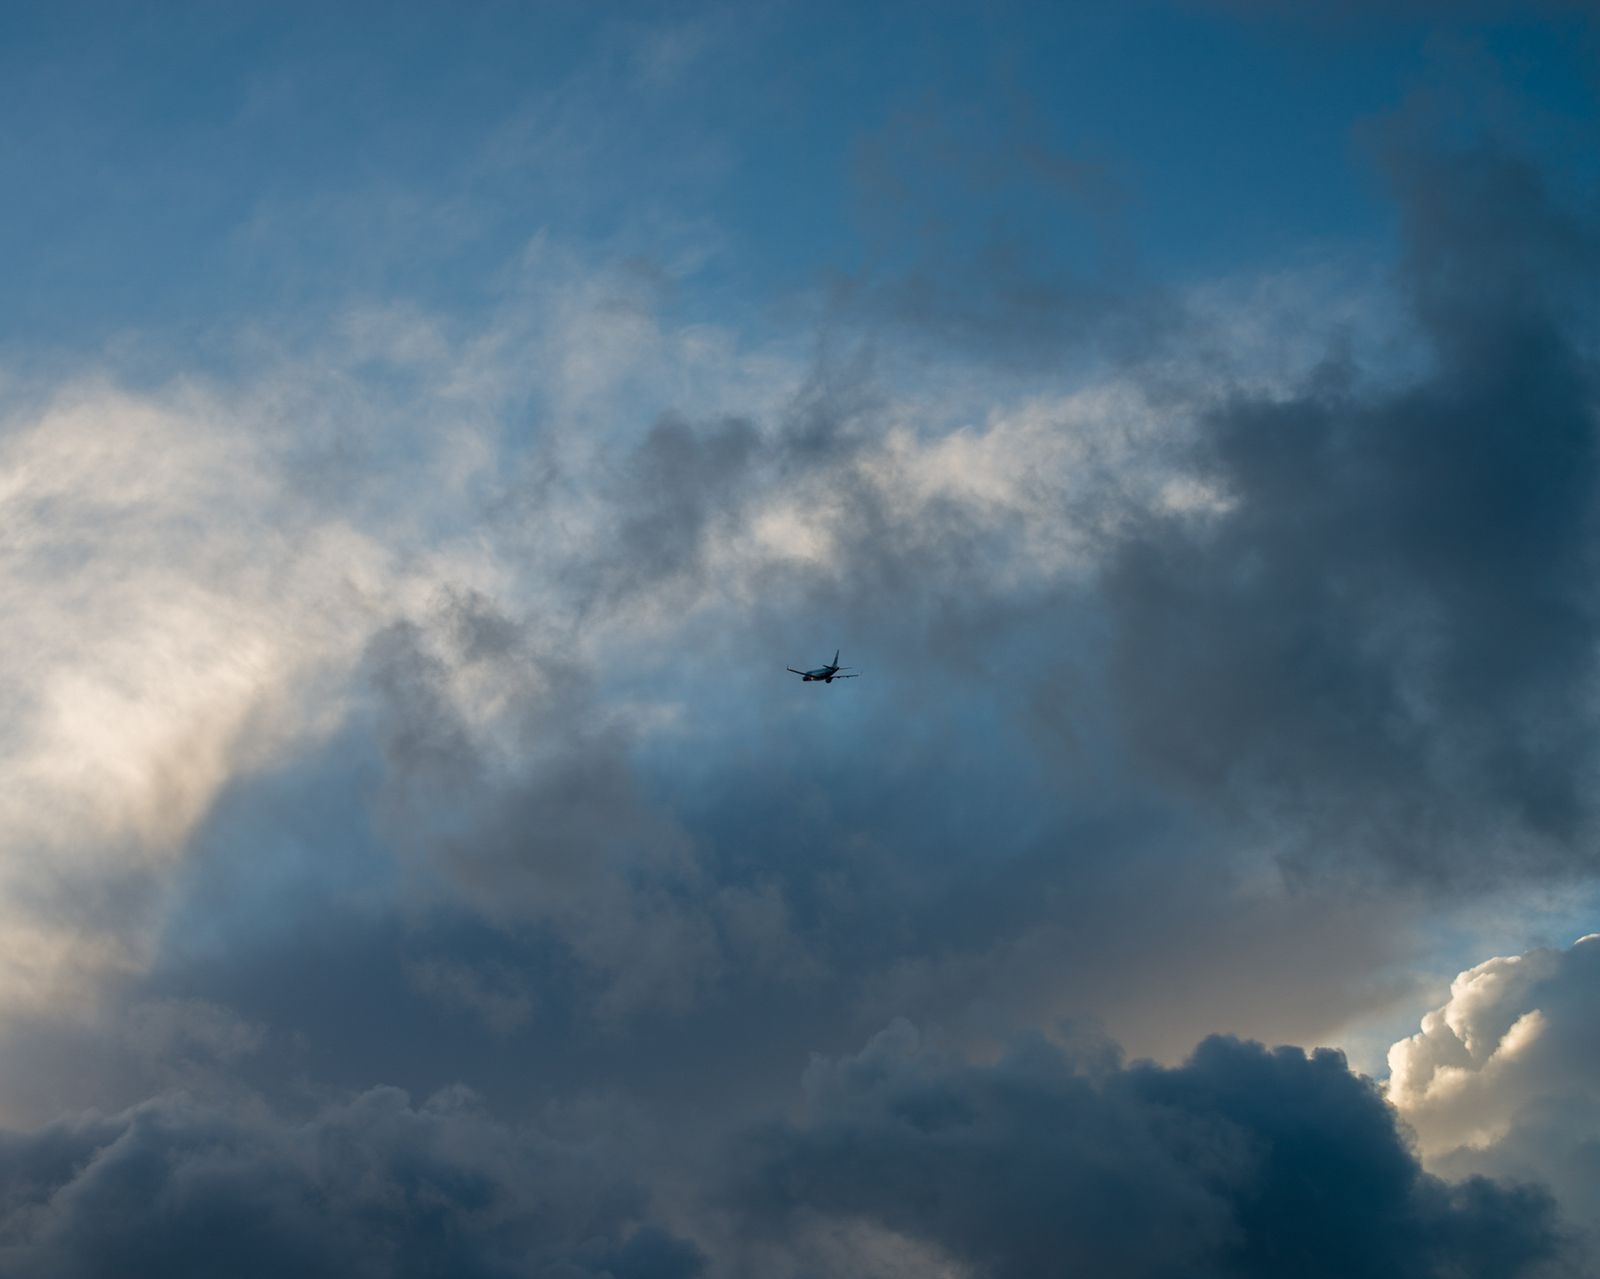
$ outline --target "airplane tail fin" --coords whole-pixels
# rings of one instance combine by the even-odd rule
[[[832,665],[836,666],[838,665],[840,652],[837,648],[835,654]]]

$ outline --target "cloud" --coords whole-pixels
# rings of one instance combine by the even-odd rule
[[[708,326],[668,333],[645,311],[612,305],[627,282],[601,271],[579,277],[570,259],[553,251],[531,252],[524,266],[549,289],[510,320],[467,332],[408,307],[361,308],[290,343],[256,331],[238,339],[246,372],[228,380],[185,377],[150,387],[86,369],[44,386],[18,379],[2,384],[0,587],[14,659],[0,678],[0,828],[7,942],[0,964],[0,1008],[35,1009],[89,1004],[106,981],[147,970],[162,926],[163,893],[221,795],[245,779],[310,754],[360,716],[385,636],[430,624],[462,652],[450,691],[474,736],[455,745],[492,754],[498,702],[484,680],[497,646],[515,641],[482,602],[492,594],[525,617],[530,600],[546,604],[538,643],[549,671],[579,671],[588,654],[570,651],[562,667],[548,654],[557,637],[570,645],[578,604],[558,583],[573,551],[550,537],[574,508],[547,510],[529,557],[504,492],[539,461],[499,437],[506,400],[538,391],[553,449],[595,420],[629,420],[629,396],[658,404],[666,368],[689,410],[715,406],[683,381],[708,363],[745,377]],[[603,728],[590,734],[603,752],[618,734]],[[531,372],[518,366],[528,348],[540,357]]]
[[[1132,385],[1008,398],[979,376],[923,393],[885,383],[852,354],[808,363],[778,346],[749,349],[714,327],[667,323],[638,279],[539,239],[517,264],[504,311],[476,330],[408,306],[364,306],[291,343],[252,333],[238,352],[251,371],[231,381],[182,380],[140,390],[101,375],[7,397],[7,541],[0,570],[21,662],[0,689],[11,712],[0,748],[12,939],[1,998],[20,1006],[88,1002],[105,979],[146,970],[163,925],[163,892],[221,797],[254,777],[370,731],[383,753],[376,822],[414,878],[497,919],[558,919],[587,962],[610,971],[656,936],[657,994],[681,1005],[751,939],[750,903],[788,917],[773,881],[708,879],[679,822],[640,789],[639,752],[693,722],[671,656],[709,631],[772,639],[779,620],[822,611],[868,628],[895,601],[879,640],[910,662],[967,663],[982,632],[1024,633],[1044,617],[1010,601],[1082,583],[1117,530],[1151,507],[1205,519],[1218,496],[1173,462],[1171,429]],[[762,938],[765,971],[816,970],[779,932]],[[508,406],[534,404],[539,428],[532,440],[507,430]]]
[[[1600,1197],[1595,1190],[1600,1162],[1600,1091],[1593,1069],[1600,1033],[1594,1010],[1600,987],[1600,936],[1587,936],[1565,950],[1542,949],[1488,960],[1454,978],[1449,1001],[1423,1016],[1420,1032],[1390,1048],[1387,1094],[1414,1133],[1430,1166],[1458,1175],[1466,1171],[1541,1180],[1552,1188],[1569,1214],[1592,1231],[1600,1228]]]
[[[1558,1258],[1563,1247],[1551,1204],[1541,1192],[1478,1180],[1447,1184],[1422,1171],[1373,1083],[1349,1072],[1341,1055],[1211,1038],[1181,1067],[1120,1066],[1104,1046],[1072,1056],[1043,1039],[1031,1040],[990,1065],[961,1062],[922,1042],[910,1024],[898,1022],[852,1058],[815,1060],[806,1075],[806,1116],[753,1136],[738,1172],[747,1180],[734,1202],[770,1235],[802,1237],[819,1222],[861,1221],[938,1251],[956,1272],[1005,1277],[1065,1271],[1154,1275],[1469,1275],[1478,1277],[1528,1275]]]
[[[1093,1034],[1018,1039],[999,1058],[973,1059],[942,1048],[899,1021],[845,1058],[814,1057],[805,1073],[802,1115],[733,1129],[631,1124],[614,1099],[552,1109],[540,1125],[503,1122],[465,1088],[447,1088],[419,1104],[390,1086],[283,1108],[243,1089],[212,1097],[169,1092],[114,1113],[65,1115],[32,1132],[0,1131],[0,1267],[22,1279],[186,1273],[432,1274],[663,1279],[750,1273],[979,1276],[1029,1275],[1060,1266],[1152,1275],[1415,1275],[1472,1279],[1563,1274],[1568,1239],[1542,1190],[1476,1177],[1449,1183],[1423,1172],[1373,1083],[1349,1072],[1341,1055],[1209,1038],[1181,1066],[1123,1065],[1115,1046]]]
[[[503,964],[490,963],[480,967],[443,958],[415,961],[408,970],[412,982],[420,992],[445,1006],[461,1008],[479,1018],[493,1031],[504,1035],[528,1025],[534,1010],[534,998],[525,980],[517,973]]]
[[[494,1121],[465,1090],[442,1093],[419,1105],[394,1088],[376,1088],[303,1119],[289,1119],[256,1103],[222,1109],[174,1095],[155,1099],[115,1115],[64,1118],[36,1132],[0,1134],[0,1266],[19,1279],[219,1273],[233,1274],[539,1276],[549,1279],[688,1279],[703,1272],[701,1256],[692,1245],[648,1220],[644,1192],[609,1170],[595,1152]]]
[[[547,309],[472,335],[403,309],[354,314],[309,366],[297,354],[259,383],[209,389],[194,420],[176,414],[171,390],[124,399],[167,425],[161,453],[203,479],[137,509],[107,566],[128,590],[170,571],[202,592],[212,614],[237,613],[237,643],[281,637],[295,663],[261,672],[243,700],[246,724],[290,727],[225,752],[186,816],[134,878],[152,908],[114,920],[127,981],[162,963],[162,997],[192,994],[172,979],[188,933],[252,937],[277,925],[253,904],[267,891],[288,928],[320,895],[409,918],[421,935],[405,955],[414,993],[464,1000],[493,1022],[519,1024],[553,992],[486,975],[553,940],[571,962],[541,966],[537,976],[611,1026],[642,1015],[809,1000],[804,1026],[846,1006],[850,1028],[937,1001],[941,970],[962,969],[971,999],[1024,1021],[1067,998],[1036,972],[1088,952],[1068,936],[1176,849],[1168,839],[1144,861],[1128,847],[1161,823],[1115,813],[1128,785],[1111,759],[1073,789],[1103,826],[1061,845],[1065,792],[1011,769],[983,734],[1051,733],[1050,679],[1084,630],[1095,559],[1152,509],[1204,522],[1221,499],[1188,477],[1172,445],[1185,432],[1125,382],[1007,402],[979,381],[948,403],[895,392],[856,359],[788,366],[763,414],[730,416],[711,408],[754,375],[736,360],[724,389],[686,396],[697,416],[637,414],[688,337],[630,309],[614,377],[563,381],[564,346],[546,343]],[[780,628],[825,612],[896,660],[875,675],[901,742],[839,743],[817,703],[802,717],[765,680]],[[464,910],[507,935],[512,956],[444,956],[428,940],[440,914]],[[531,445],[496,440],[495,415],[532,386],[545,396],[550,429]],[[82,896],[123,865],[115,826],[74,837],[94,867],[71,885]],[[1231,876],[1213,873],[1185,894],[1187,913],[1238,920]],[[551,292],[550,311],[612,316],[604,274]],[[72,477],[87,537],[115,466]],[[42,989],[86,1001],[105,983],[110,965],[90,966],[70,988],[57,972]],[[163,700],[142,717],[190,748],[180,705]],[[158,615],[140,649],[183,643],[187,616]],[[75,678],[122,679],[99,655],[56,654]],[[987,820],[992,800],[1031,816],[997,844]],[[901,799],[842,788],[869,760]],[[935,775],[961,820],[907,796]],[[922,695],[939,672],[962,680],[948,713]],[[1081,745],[1103,726],[1073,709],[1056,716]],[[1105,1011],[1107,985],[1097,977],[1071,989],[1092,1013]],[[1172,933],[1191,960],[1206,952],[1204,923]],[[716,679],[684,680],[682,655],[718,662]],[[533,351],[529,383],[518,383],[501,348]],[[832,761],[814,780],[787,765],[799,750]],[[1125,965],[1114,985],[1140,991],[1154,963]],[[118,413],[96,413],[86,438],[117,437]],[[362,553],[347,562],[320,541],[330,527]],[[28,567],[39,600],[69,587]],[[1195,1009],[1163,1049],[1208,1027]],[[230,574],[241,556],[262,567],[264,583]],[[279,896],[273,874],[317,880]],[[691,757],[718,770],[684,786]],[[990,664],[989,645],[1014,646],[1017,659]],[[19,734],[17,760],[32,758],[40,742]],[[209,679],[209,656],[188,661],[195,680]],[[67,940],[88,935],[38,911]],[[1281,935],[1258,900],[1262,937]],[[1092,869],[1116,848],[1115,874]],[[230,557],[210,577],[205,555]]]
[[[1126,166],[1108,157],[1103,143],[1066,142],[1040,104],[1012,81],[995,93],[963,93],[959,111],[926,96],[903,105],[855,143],[853,165],[865,261],[859,270],[841,278],[834,301],[840,315],[894,328],[901,339],[929,338],[961,360],[990,359],[1012,370],[1079,360],[1091,350],[1127,357],[1157,347],[1179,318],[1175,298],[1141,278],[1128,232],[1132,182]]]
[[[420,902],[458,903],[504,928],[548,928],[605,984],[597,1000],[601,1015],[614,1015],[648,1005],[685,1006],[716,973],[722,960],[714,918],[716,887],[702,883],[691,842],[669,813],[647,799],[627,756],[632,739],[625,725],[610,724],[589,680],[571,661],[515,643],[512,622],[456,600],[443,615],[444,627],[401,623],[375,637],[368,662],[381,699],[379,725],[389,764],[378,800],[380,829],[412,871],[411,891]],[[479,640],[486,631],[500,638],[487,651]]]
[[[1583,311],[1596,277],[1597,240],[1526,161],[1485,141],[1441,150],[1396,125],[1383,146],[1408,238],[1400,281],[1426,347],[1426,366],[1418,376],[1375,379],[1336,352],[1296,390],[1220,393],[1204,413],[1194,460],[1200,481],[1223,499],[1203,523],[1155,514],[1111,556],[1102,581],[1122,727],[1152,769],[1245,817],[1263,818],[1299,866],[1340,873],[1359,854],[1393,875],[1478,883],[1509,873],[1587,869],[1592,863],[1596,614],[1589,589],[1596,556],[1596,366]]]
[[[1307,376],[1306,350],[1327,345],[1316,321],[1278,325],[1329,290],[1205,298],[1197,313],[1251,343],[1230,369],[1186,328],[1153,361],[1052,378],[996,377],[988,354],[907,367],[830,333],[815,355],[670,317],[660,277],[537,237],[505,272],[499,313],[477,326],[410,306],[363,306],[281,350],[255,334],[237,383],[78,387],[12,412],[19,537],[7,573],[47,660],[6,692],[21,704],[3,766],[60,783],[49,803],[6,810],[7,834],[49,827],[59,884],[29,877],[42,858],[10,858],[14,985],[36,1009],[80,1005],[113,979],[228,1005],[226,983],[206,986],[185,935],[232,936],[240,954],[202,961],[253,991],[294,948],[237,941],[354,914],[344,994],[398,955],[406,1031],[464,1007],[512,1038],[551,1016],[577,1039],[575,1008],[614,1031],[641,1017],[695,1019],[717,1049],[716,1017],[768,1016],[783,1042],[840,1043],[900,1012],[978,1042],[1053,1015],[1103,1016],[1140,1050],[1171,1054],[1208,1029],[1315,1037],[1393,995],[1382,970],[1413,944],[1406,899],[1371,901],[1345,883],[1298,897],[1257,865],[1264,844],[1344,875],[1346,846],[1364,840],[1390,867],[1466,877],[1515,835],[1514,869],[1566,867],[1587,816],[1580,774],[1587,607],[1574,593],[1586,502],[1576,481],[1588,419],[1562,416],[1583,364],[1568,330],[1586,243],[1525,168],[1497,151],[1394,162],[1418,247],[1407,277],[1432,364],[1421,378],[1338,358]],[[771,674],[837,644],[873,670],[844,697],[800,703]],[[1493,347],[1513,322],[1550,339],[1526,398]],[[1572,446],[1552,462],[1490,411],[1514,400]],[[288,863],[304,878],[263,912],[252,892]],[[1171,966],[1193,971],[1203,996],[1174,997]]]
[[[1193,917],[1156,950],[1202,963],[1207,933],[1248,917],[1261,947],[1279,949],[1301,907],[1240,877],[1260,838],[1225,807],[1190,803],[1223,770],[1243,811],[1270,808],[1306,847],[1389,762],[1368,821],[1392,835],[1420,776],[1476,777],[1489,709],[1468,709],[1470,679],[1445,662],[1444,692],[1384,755],[1362,733],[1390,726],[1400,678],[1433,661],[1431,624],[1405,629],[1435,582],[1403,557],[1369,602],[1335,592],[1354,512],[1405,520],[1361,487],[1387,456],[1363,391],[1337,390],[1308,433],[1346,431],[1356,480],[1306,483],[1328,507],[1314,534],[1285,535],[1305,469],[1272,476],[1269,425],[1300,392],[1277,375],[1251,379],[1239,414],[1196,369],[1146,382],[1129,369],[1043,392],[948,363],[926,389],[846,349],[813,360],[665,318],[626,270],[593,269],[545,238],[529,248],[504,313],[474,330],[407,308],[363,308],[306,350],[274,351],[256,381],[135,393],[99,385],[69,432],[54,409],[19,411],[8,443],[18,451],[20,538],[8,581],[47,631],[78,634],[12,694],[25,706],[56,687],[87,689],[60,740],[32,713],[15,718],[6,767],[57,777],[61,885],[11,897],[32,1001],[87,1000],[109,974],[147,971],[163,930],[199,926],[162,895],[184,856],[245,857],[267,834],[234,826],[227,855],[206,825],[221,798],[315,767],[348,784],[354,816],[295,835],[331,886],[359,876],[370,899],[404,911],[466,910],[517,938],[555,937],[603,1019],[691,1009],[744,985],[851,989],[851,1015],[928,1014],[945,976],[1022,1023],[1074,997],[1100,1015],[1114,1002],[1149,1031],[1154,961],[1051,989],[1051,969],[1089,953],[1071,934],[1105,936],[1086,921],[1160,881]],[[1525,774],[1556,749],[1538,712],[1579,665],[1570,635],[1543,674],[1487,633],[1503,603],[1495,575],[1442,597],[1464,622],[1443,641],[1471,662],[1509,661],[1495,698],[1526,705]],[[886,658],[846,703],[865,731],[841,740],[817,701],[800,710],[765,682],[772,655],[823,626]],[[1323,635],[1329,669],[1375,695],[1322,702],[1257,621],[1287,581],[1285,626]],[[1360,1007],[1375,988],[1353,978],[1349,999],[1322,983],[1286,1025],[1234,1012],[1289,1006],[1255,984],[1211,1028],[1315,1034],[1322,1000]],[[1536,608],[1541,585],[1515,577],[1509,603],[1553,643],[1575,615]],[[471,959],[424,982],[482,994]],[[79,767],[105,733],[118,736],[105,781]],[[96,548],[83,575],[49,571],[66,544]],[[1269,567],[1235,592],[1230,568],[1260,551]],[[1158,1037],[1163,1052],[1206,1028],[1196,1015]],[[869,794],[845,784],[870,764],[884,786]],[[538,430],[511,429],[511,407],[531,404]],[[22,831],[47,807],[18,806],[7,820]],[[1390,629],[1363,630],[1400,593]],[[1500,769],[1513,800],[1534,790]]]
[[[361,616],[369,588],[390,578],[382,550],[335,515],[308,520],[294,510],[269,445],[251,432],[255,412],[193,388],[149,398],[94,384],[64,391],[35,413],[13,410],[0,444],[5,474],[6,542],[0,553],[0,595],[7,601],[8,641],[17,655],[0,684],[9,715],[0,743],[0,819],[7,850],[0,863],[11,918],[7,951],[0,1003],[34,1004],[93,983],[101,973],[140,967],[151,908],[142,883],[177,854],[220,788],[236,774],[326,728],[328,707],[284,692],[314,686],[349,642],[335,619]]]

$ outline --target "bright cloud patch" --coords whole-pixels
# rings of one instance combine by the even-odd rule
[[[240,772],[330,725],[339,701],[325,697],[324,674],[359,651],[363,618],[395,583],[387,554],[376,539],[331,513],[312,514],[297,505],[251,406],[188,390],[153,398],[97,386],[62,396],[32,418],[14,412],[0,449],[5,540],[0,550],[0,598],[6,600],[10,653],[0,686],[8,715],[0,736],[0,884],[4,885],[6,942],[0,960],[0,1003],[45,1001],[96,970],[139,963],[138,877],[175,855],[220,788]]]
[[[1388,1097],[1415,1132],[1429,1165],[1452,1175],[1477,1172],[1549,1182],[1580,1221],[1600,1224],[1600,1201],[1595,1174],[1600,1171],[1600,1079],[1594,1070],[1600,1043],[1600,935],[1591,935],[1564,951],[1544,950],[1488,960],[1455,978],[1448,1003],[1424,1016],[1420,1033],[1391,1047]]]

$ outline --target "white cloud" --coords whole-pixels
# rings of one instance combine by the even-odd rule
[[[1600,935],[1589,935],[1565,950],[1538,949],[1519,956],[1495,957],[1457,976],[1449,1000],[1423,1018],[1420,1031],[1390,1048],[1388,1097],[1412,1128],[1429,1166],[1451,1177],[1479,1173],[1548,1182],[1577,1221],[1600,1227],[1600,1071],[1595,1070],[1600,1034]]]
[[[0,964],[0,1004],[51,998],[64,976],[140,962],[139,930],[111,917],[99,894],[107,880],[156,867],[176,851],[229,777],[329,723],[330,702],[302,696],[331,656],[350,656],[361,639],[340,617],[358,617],[393,576],[381,545],[331,514],[300,519],[247,408],[186,387],[149,397],[94,383],[65,391],[32,418],[11,416],[0,444],[1,598],[5,603],[9,659],[0,678],[0,700],[9,710],[0,743],[0,884],[7,941]]]

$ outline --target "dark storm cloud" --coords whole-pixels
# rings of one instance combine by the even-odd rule
[[[1104,577],[1104,599],[1116,626],[1112,665],[1127,731],[1148,762],[1172,779],[1279,820],[1330,856],[1365,848],[1394,870],[1450,877],[1502,869],[1483,848],[1462,857],[1453,846],[1465,833],[1498,832],[1503,863],[1577,866],[1592,863],[1596,609],[1595,298],[1600,296],[1594,228],[1564,211],[1531,165],[1486,143],[1447,151],[1398,135],[1385,144],[1409,245],[1401,280],[1427,346],[1428,369],[1406,385],[1372,388],[1348,362],[1334,357],[1291,396],[1226,396],[1207,416],[1196,464],[1235,504],[1201,529],[1176,519],[1153,519],[1119,551]]]
[[[994,1279],[1061,1273],[1328,1279],[1428,1276],[1479,1279],[1533,1274],[1563,1250],[1551,1205],[1543,1193],[1477,1179],[1452,1186],[1423,1173],[1373,1084],[1349,1072],[1341,1055],[1210,1038],[1177,1069],[1141,1064],[1123,1069],[1103,1050],[1075,1063],[1045,1040],[1029,1041],[992,1066],[964,1064],[923,1048],[911,1026],[900,1022],[851,1059],[815,1062],[808,1074],[805,1122],[771,1128],[749,1142],[735,1200],[751,1225],[798,1242],[818,1219],[866,1219],[909,1239],[931,1243]]]
[[[493,1121],[460,1089],[416,1106],[399,1090],[379,1087],[296,1123],[255,1104],[221,1109],[169,1095],[114,1116],[61,1120],[34,1133],[0,1133],[0,1269],[17,1279],[164,1279],[176,1275],[437,1276],[562,1279],[689,1279],[703,1271],[696,1248],[645,1220],[644,1194],[589,1151]]]

